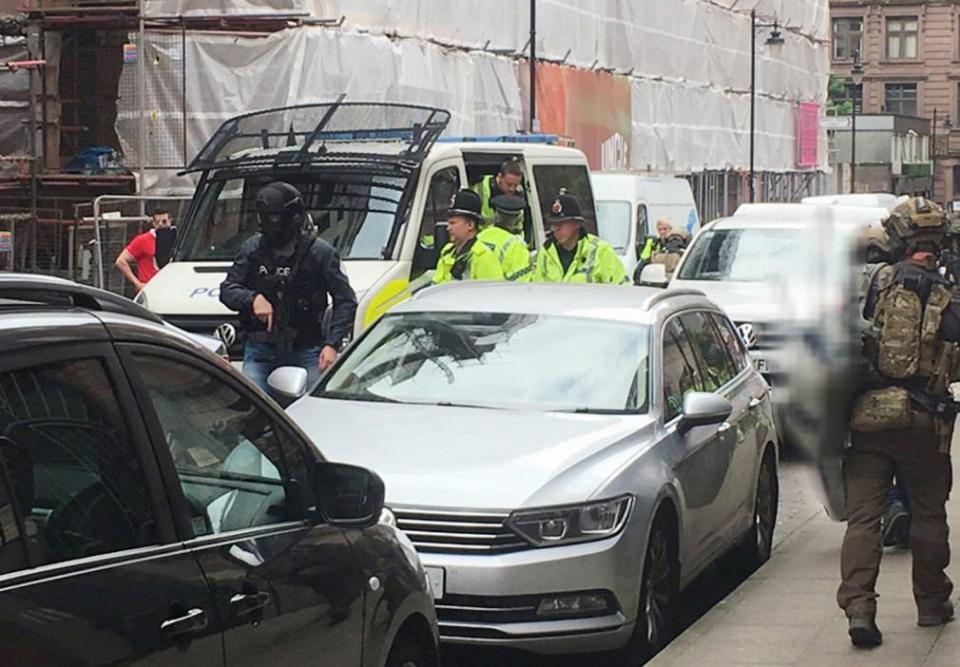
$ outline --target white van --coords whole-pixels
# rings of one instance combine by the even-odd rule
[[[561,187],[580,199],[588,225],[595,230],[596,220],[587,159],[581,151],[554,145],[556,138],[546,135],[439,139],[450,117],[447,111],[409,105],[354,103],[304,105],[253,113],[226,121],[186,171],[200,173],[199,183],[179,233],[172,259],[138,295],[137,301],[183,329],[201,333],[219,332],[236,356],[242,343],[237,334],[237,315],[219,302],[219,286],[242,243],[259,228],[251,201],[261,186],[278,179],[299,187],[318,235],[336,247],[360,302],[353,332],[357,334],[431,278],[436,262],[435,225],[445,222],[448,205],[455,192],[498,172],[505,161],[516,158],[522,165],[527,206],[524,232],[532,253],[543,246],[546,239],[544,221]]]
[[[597,210],[598,235],[612,245],[620,257],[629,275],[634,271],[646,236],[655,235],[657,220],[666,219],[674,226],[686,230],[691,238],[701,226],[693,194],[688,181],[682,178],[667,176],[655,176],[610,172],[592,172],[591,177]]]
[[[806,197],[801,200],[801,204],[808,204],[857,207],[881,207],[891,210],[896,206],[900,198],[896,195],[888,193],[856,193],[853,194],[825,195]]]

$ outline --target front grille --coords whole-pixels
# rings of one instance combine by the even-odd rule
[[[163,318],[170,323],[188,332],[209,336],[217,337],[217,328],[222,324],[226,323],[232,325],[237,336],[228,351],[231,359],[242,359],[244,343],[238,315],[219,316],[199,315],[164,315]]]
[[[763,349],[777,349],[786,346],[788,336],[784,326],[778,323],[764,322],[735,322],[738,329],[745,324],[752,325],[755,338],[755,343],[749,348],[758,350]]]
[[[398,526],[410,539],[418,550],[423,553],[470,554],[500,554],[532,548],[530,544],[521,538],[504,525],[508,515],[495,513],[447,512],[409,509],[394,509]]]

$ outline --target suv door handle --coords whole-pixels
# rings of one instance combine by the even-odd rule
[[[725,421],[718,426],[717,431],[719,433],[724,433],[732,428],[732,426],[729,422]]]
[[[754,409],[760,406],[762,402],[761,398],[754,397],[749,400],[748,405],[748,409]]]
[[[168,636],[175,636],[197,632],[206,628],[207,624],[207,616],[205,610],[198,608],[194,608],[187,611],[184,615],[166,620],[161,623],[160,629],[162,633]]]
[[[230,598],[230,604],[233,611],[238,617],[244,617],[262,610],[270,604],[271,598],[269,593],[265,592],[252,592],[248,593],[237,593]]]

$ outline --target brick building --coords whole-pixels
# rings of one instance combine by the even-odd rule
[[[926,118],[932,123],[936,109],[937,127],[930,130],[934,135],[933,150],[935,198],[939,201],[960,199],[960,0],[831,0],[832,37],[831,73],[850,81],[854,52],[859,49],[865,73],[861,89],[848,82],[848,97],[857,100],[857,110],[867,114],[894,114]]]

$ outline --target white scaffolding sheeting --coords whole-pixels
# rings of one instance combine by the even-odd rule
[[[585,70],[605,70],[623,78],[630,90],[630,167],[676,173],[704,169],[746,168],[749,160],[750,10],[756,8],[760,22],[780,21],[786,42],[775,58],[764,45],[770,28],[758,29],[756,168],[759,172],[796,170],[796,115],[799,102],[825,103],[829,66],[829,0],[537,0],[537,57]],[[529,3],[522,0],[337,0],[146,0],[147,14],[171,16],[214,12],[247,14],[306,13],[315,18],[346,18],[342,29],[293,28],[262,39],[187,33],[188,90],[187,97],[188,153],[195,152],[220,122],[233,114],[285,104],[331,100],[344,91],[353,101],[398,101],[447,107],[452,113],[451,134],[515,132],[522,124],[523,91],[516,56],[528,54]],[[117,127],[127,155],[135,157],[138,113],[133,100],[121,100]],[[165,84],[149,72],[147,98],[163,99]],[[180,109],[146,109],[150,124],[161,124]],[[170,188],[176,181],[157,175],[143,185]],[[515,57],[486,54],[483,48],[513,50]],[[151,31],[147,32],[146,58],[152,62]],[[825,168],[825,150],[820,150],[819,167]],[[825,132],[820,132],[820,146],[826,145]],[[123,76],[135,76],[135,66]]]
[[[434,106],[451,111],[450,132],[461,134],[491,134],[514,133],[522,126],[520,90],[514,61],[486,55],[447,52],[439,46],[411,40],[394,42],[384,37],[316,28],[299,28],[275,33],[262,39],[187,33],[186,58],[189,73],[186,90],[187,153],[184,157],[179,135],[182,121],[179,95],[163,76],[153,75],[146,80],[147,97],[157,108],[147,109],[150,141],[170,140],[170,151],[180,152],[180,165],[191,159],[225,119],[254,110],[333,100],[344,91],[350,101],[392,101]],[[136,142],[139,113],[135,99],[120,98],[116,128],[129,164],[139,165]],[[191,181],[164,171],[148,171],[143,190],[171,193],[191,188]],[[147,30],[145,56],[148,62],[180,54],[163,53],[167,45],[154,42],[155,34]],[[126,65],[121,77],[121,89],[135,89],[136,64]]]

